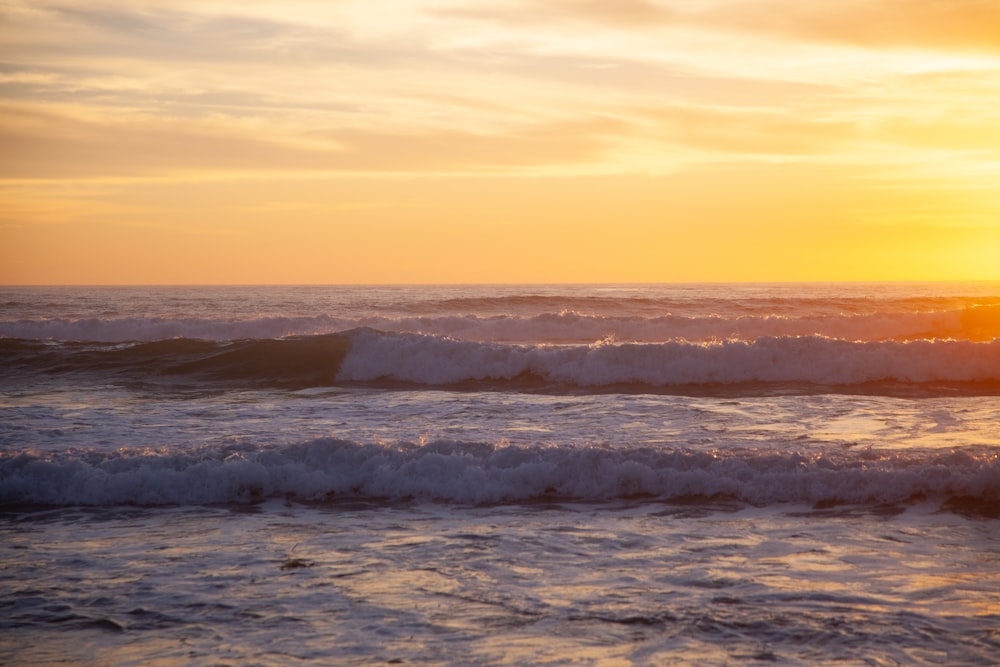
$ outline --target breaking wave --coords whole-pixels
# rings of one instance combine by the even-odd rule
[[[605,341],[589,345],[517,345],[480,343],[429,336],[359,331],[353,334],[351,348],[339,371],[337,380],[362,382],[386,379],[425,385],[446,385],[472,381],[502,381],[528,377],[567,387],[595,387],[625,384],[656,386],[703,384],[763,383],[809,383],[823,385],[852,385],[888,381],[911,383],[1000,381],[1000,340],[986,342],[924,340],[905,342],[853,342],[816,336],[763,338],[752,341],[629,343]]]
[[[960,502],[989,516],[1000,501],[1000,456],[990,451],[881,452],[870,450],[808,456],[797,452],[740,450],[706,452],[648,447],[521,446],[445,441],[422,444],[359,444],[351,441],[326,438],[269,449],[206,447],[182,453],[135,450],[67,452],[56,455],[34,453],[0,454],[0,505],[172,505],[247,502],[280,496],[306,502],[351,498],[410,499],[464,503],[498,503],[550,499],[586,501],[646,497],[664,500],[728,499],[760,506],[779,503],[841,504],[895,503],[923,499]]]
[[[58,343],[10,339],[0,339],[0,357],[9,371],[56,373],[102,373],[130,380],[180,382],[218,381],[256,386],[308,387],[341,384],[393,384],[460,388],[464,385],[497,390],[589,391],[628,387],[639,390],[698,385],[773,384],[852,386],[885,383],[930,387],[942,383],[977,383],[979,393],[1000,388],[1000,341],[931,340],[855,342],[818,336],[764,337],[752,341],[732,340],[709,342],[676,341],[653,343],[602,341],[593,344],[541,345],[475,342],[423,334],[403,334],[360,329],[336,334],[219,342],[181,338],[141,343]]]

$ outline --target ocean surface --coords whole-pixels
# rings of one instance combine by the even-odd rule
[[[1000,665],[1000,283],[936,284],[148,287],[0,287],[0,665]]]

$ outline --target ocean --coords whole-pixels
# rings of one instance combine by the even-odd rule
[[[1000,665],[1000,283],[901,284],[506,285],[496,286],[2,287],[0,298],[0,665]]]

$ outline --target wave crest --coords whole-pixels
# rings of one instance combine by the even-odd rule
[[[592,345],[536,346],[480,343],[428,336],[361,331],[352,336],[352,348],[340,369],[338,380],[361,382],[392,380],[428,385],[447,385],[470,381],[507,381],[528,376],[567,387],[593,387],[629,384],[652,386],[752,383],[808,383],[822,385],[848,385],[892,381],[908,383],[957,382],[1000,382],[1000,340],[979,343],[966,341],[854,342],[815,336],[801,337],[763,338],[754,341],[619,343],[605,340]]]
[[[57,373],[91,373],[121,377],[131,381],[161,381],[173,383],[224,382],[247,386],[304,387],[343,384],[382,385],[394,383],[434,387],[556,391],[659,390],[674,387],[752,385],[802,385],[859,387],[876,383],[893,383],[927,389],[941,383],[976,383],[976,393],[1000,389],[1000,338],[989,342],[938,340],[855,342],[817,336],[760,338],[753,341],[622,343],[609,338],[587,345],[533,345],[476,342],[429,335],[388,333],[370,329],[360,329],[337,334],[228,342],[176,339],[135,344],[44,343],[36,341],[0,340],[0,358],[10,371]]]
[[[0,455],[0,504],[93,505],[148,505],[247,502],[282,496],[303,501],[322,501],[345,498],[416,499],[464,503],[520,502],[543,498],[570,500],[609,500],[642,496],[664,500],[691,498],[726,498],[757,505],[780,503],[896,503],[919,497],[956,498],[994,504],[1000,499],[1000,458],[994,453],[965,451],[886,453],[874,451],[808,456],[796,452],[741,450],[707,452],[643,447],[604,448],[569,446],[534,447],[446,441],[420,445],[359,444],[351,441],[324,438],[284,447],[264,449],[205,448],[180,454],[120,450],[112,453],[67,453],[50,458],[30,453]]]

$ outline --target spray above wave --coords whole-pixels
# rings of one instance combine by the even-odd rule
[[[30,453],[0,455],[0,504],[93,505],[162,505],[246,502],[282,496],[308,502],[349,498],[416,499],[465,503],[519,502],[543,498],[574,500],[608,500],[643,496],[660,499],[723,498],[759,505],[779,503],[898,503],[918,498],[959,499],[990,512],[1000,501],[1000,456],[987,451],[881,453],[871,450],[809,457],[796,452],[732,450],[723,453],[654,448],[524,447],[462,442],[380,445],[325,438],[290,446],[265,449],[204,448],[185,454],[122,450],[113,453],[71,452],[48,458]]]

